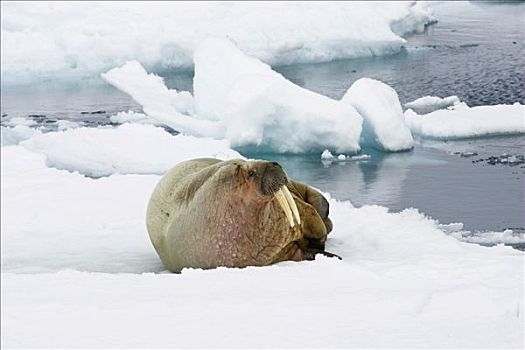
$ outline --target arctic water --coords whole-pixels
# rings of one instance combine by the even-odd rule
[[[387,153],[365,148],[362,153],[370,155],[368,161],[322,162],[319,154],[305,155],[245,154],[249,157],[265,158],[279,161],[292,178],[309,183],[341,200],[351,200],[355,206],[374,204],[387,206],[395,212],[412,206],[443,223],[462,222],[469,231],[503,230],[509,228],[519,232],[525,231],[525,168],[523,164],[514,166],[500,163],[493,165],[486,161],[488,157],[525,154],[525,135],[450,141],[424,141],[409,152]],[[404,49],[398,54],[386,57],[374,57],[315,64],[306,64],[278,67],[274,68],[298,85],[336,99],[341,98],[351,84],[359,78],[368,77],[383,81],[397,90],[402,104],[425,95],[449,96],[454,94],[471,106],[490,104],[525,102],[525,33],[524,29],[525,3],[494,3],[473,2],[466,4],[443,3],[434,9],[439,22],[429,26],[424,33],[410,36]],[[52,130],[57,119],[71,119],[87,126],[110,125],[109,117],[121,111],[142,110],[130,97],[108,85],[91,81],[65,85],[46,82],[29,86],[2,86],[1,113],[10,117],[29,117]],[[169,71],[157,73],[165,77],[168,87],[192,91],[192,71]]]

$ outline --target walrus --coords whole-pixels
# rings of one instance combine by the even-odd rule
[[[333,229],[329,217],[329,203],[320,192],[309,186],[289,179],[280,165],[271,161],[237,159],[225,161],[211,158],[202,158],[179,163],[164,175],[154,189],[147,207],[147,228],[152,244],[165,266],[172,272],[179,272],[184,268],[194,268],[209,269],[221,266],[230,267],[263,266],[287,260],[297,261],[310,260],[318,253],[335,256],[323,250],[328,233]]]

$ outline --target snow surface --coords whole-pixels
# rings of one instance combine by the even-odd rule
[[[356,152],[360,149],[359,142],[362,119],[353,107],[297,86],[257,59],[244,54],[228,40],[212,38],[205,41],[195,52],[194,102],[188,93],[168,89],[160,77],[147,73],[139,63],[131,61],[102,75],[105,80],[132,96],[143,108],[146,114],[156,120],[187,134],[228,140],[235,149],[247,151],[286,153],[304,153],[320,151],[328,147],[339,152]],[[185,103],[178,103],[182,95]],[[194,111],[187,106],[194,106]]]
[[[128,3],[108,2],[47,2],[37,3],[1,2],[1,65],[2,84],[22,84],[37,80],[46,80],[92,78],[112,67],[124,64],[128,60],[136,59],[145,64],[148,69],[165,70],[192,66],[192,55],[201,42],[210,36],[231,39],[245,52],[273,65],[329,61],[337,59],[398,53],[405,41],[401,36],[416,31],[423,31],[424,25],[434,20],[430,10],[423,2],[351,2],[343,3],[277,2],[132,2]]]
[[[0,138],[2,146],[10,145],[14,145],[19,143],[32,137],[37,131],[37,130],[28,126],[24,125],[17,125],[13,127],[0,126],[0,130],[1,136]]]
[[[107,176],[115,173],[128,174],[163,174],[175,164],[186,159],[212,156],[221,159],[243,158],[240,154],[230,149],[229,142],[224,140],[217,140],[181,135],[174,136],[161,128],[150,125],[130,124],[125,124],[115,128],[102,127],[96,128],[81,127],[60,132],[38,133],[20,144],[26,148],[35,152],[44,154],[47,166],[72,171],[77,171],[83,174],[94,177]]]
[[[418,114],[425,114],[441,109],[452,107],[461,103],[460,99],[456,96],[451,96],[442,98],[435,96],[425,96],[404,104],[404,108],[411,109]]]
[[[419,115],[410,109],[405,112],[405,120],[414,135],[418,135],[424,138],[449,139],[475,137],[511,134],[521,134],[525,133],[525,106],[519,103],[511,105],[503,105],[481,106],[470,108],[463,103],[457,108],[442,110],[438,110],[428,114],[423,115]]]
[[[148,199],[160,175],[115,175],[96,179],[46,166],[46,155],[28,150],[26,145],[2,146],[1,188],[2,310],[2,347],[94,347],[98,348],[161,347],[367,347],[436,348],[481,347],[518,348],[524,346],[524,254],[507,246],[484,247],[459,241],[447,232],[460,229],[458,225],[446,228],[414,209],[393,213],[380,206],[353,207],[350,202],[340,202],[329,198],[334,229],[327,242],[327,249],[342,256],[342,261],[320,257],[311,262],[287,262],[263,268],[200,270],[185,270],[179,275],[162,272],[163,268],[149,241],[145,226],[145,212]],[[104,148],[106,136],[117,141],[125,136],[145,148],[163,130],[150,125],[126,125],[116,128],[86,130],[82,128],[48,134],[49,139],[63,140],[76,133],[70,144],[88,138],[99,139],[98,147]],[[194,146],[179,150],[176,162],[193,157]],[[132,143],[123,144],[119,156],[126,160]],[[138,139],[134,128],[149,136]],[[98,163],[92,162],[93,172],[97,171]]]
[[[340,101],[350,104],[360,113],[364,120],[361,141],[361,145],[372,145],[387,151],[399,151],[408,150],[413,148],[413,140],[412,135],[405,123],[402,108],[396,91],[391,87],[384,83],[377,80],[366,78],[361,78],[353,83]]]

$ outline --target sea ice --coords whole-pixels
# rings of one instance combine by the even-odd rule
[[[118,112],[117,114],[110,117],[111,122],[119,124],[129,123],[146,124],[158,125],[162,126],[166,123],[162,123],[154,119],[143,113],[138,113],[130,110],[126,112]]]
[[[460,99],[456,96],[451,96],[442,98],[435,96],[425,96],[404,104],[404,107],[408,109],[412,109],[415,113],[420,114],[425,114],[430,113],[434,111],[451,107],[455,106],[461,103]]]
[[[163,268],[149,240],[144,223],[147,201],[160,175],[115,175],[97,179],[46,167],[45,155],[32,152],[19,145],[2,147],[1,189],[2,303],[2,347],[93,347],[97,348],[158,347],[344,347],[392,347],[405,348],[438,347],[454,348],[471,347],[520,348],[524,346],[523,309],[524,254],[507,246],[484,247],[459,241],[447,235],[438,223],[412,208],[396,213],[380,206],[355,207],[349,202],[341,202],[328,197],[334,228],[328,239],[327,249],[342,256],[343,260],[319,257],[314,261],[297,263],[287,262],[262,268],[199,270],[184,270],[180,275],[161,273]],[[180,159],[193,156],[190,149],[180,149]],[[140,138],[135,141],[143,145],[151,140]],[[248,321],[258,316],[257,327]],[[140,125],[142,131],[155,127]]]
[[[471,108],[465,105],[460,108],[456,108],[449,110],[439,110],[423,115],[419,115],[409,108],[405,113],[405,120],[414,135],[418,135],[424,138],[449,139],[475,137],[495,135],[516,134],[521,134],[525,133],[525,106],[519,103],[511,105],[494,105],[473,107]]]
[[[320,151],[328,147],[339,152],[356,152],[360,149],[359,142],[361,131],[362,117],[351,106],[302,88],[292,83],[260,61],[243,53],[228,40],[212,38],[205,41],[195,52],[194,102],[194,114],[192,109],[182,110],[176,102],[183,93],[188,105],[191,97],[188,92],[177,92],[167,88],[160,77],[147,73],[141,65],[136,62],[129,62],[122,67],[113,69],[103,75],[104,79],[123,91],[129,93],[143,108],[146,114],[156,120],[188,134],[229,140],[233,147],[242,151],[289,153],[303,153]]]
[[[17,125],[13,127],[0,126],[1,135],[0,140],[1,138],[1,145],[3,146],[10,145],[14,145],[20,143],[20,142],[28,139],[35,134],[37,130],[28,126],[21,124],[22,125]]]
[[[324,160],[330,160],[334,159],[334,157],[332,153],[327,149],[326,149],[322,152],[321,157],[321,159]]]
[[[343,102],[351,105],[360,113],[364,120],[361,141],[361,145],[371,145],[387,151],[401,151],[413,148],[413,140],[412,135],[405,123],[403,113],[398,96],[396,91],[388,85],[377,80],[366,78],[362,78],[353,83],[341,100]]]
[[[252,149],[263,152],[292,153],[304,153],[320,151],[328,147],[339,151],[355,152],[359,150],[358,140],[361,130],[362,119],[352,106],[347,106],[329,98],[297,86],[262,62],[241,52],[232,42],[220,39],[207,39],[196,51],[194,57],[195,62],[194,93],[197,114],[213,120],[220,120],[225,126],[225,138],[231,141],[233,147],[241,149]]]
[[[208,37],[230,38],[243,51],[272,65],[329,61],[337,59],[398,53],[405,41],[401,36],[411,32],[423,30],[424,25],[433,21],[432,11],[425,2],[347,2],[327,3],[305,2],[203,2],[199,3],[187,2],[120,3],[116,2],[37,3],[1,2],[1,30],[2,36],[1,57],[2,84],[18,84],[41,80],[76,80],[97,77],[99,73],[132,59],[140,60],[150,70],[163,71],[175,68],[191,68],[193,51]]]
[[[25,148],[45,155],[46,164],[54,168],[80,172],[82,174],[94,177],[107,176],[115,173],[128,174],[163,174],[175,164],[186,159],[211,156],[220,159],[243,158],[240,154],[230,149],[229,142],[224,140],[217,140],[181,135],[173,136],[161,128],[150,125],[132,124],[124,124],[116,128],[81,128],[71,129],[61,132],[39,133],[21,143]]]

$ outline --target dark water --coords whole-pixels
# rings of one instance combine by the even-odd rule
[[[409,207],[415,207],[443,223],[463,222],[466,229],[475,231],[498,230],[514,227],[523,232],[525,225],[525,170],[524,166],[492,165],[474,160],[503,154],[525,154],[525,135],[450,142],[428,142],[417,146],[412,152],[384,153],[369,148],[363,151],[373,157],[367,161],[324,164],[318,154],[301,156],[255,155],[281,162],[290,176],[313,185],[341,200],[350,199],[355,205],[380,204],[396,211]],[[456,95],[471,105],[525,102],[525,4],[446,3],[435,6],[439,22],[429,27],[425,33],[410,36],[403,52],[393,56],[366,58],[325,63],[275,67],[286,77],[301,86],[339,100],[353,82],[362,77],[376,78],[389,84],[396,89],[403,103],[425,95],[449,96]],[[109,124],[109,116],[125,110],[141,111],[141,107],[126,95],[100,81],[100,84],[47,85],[26,87],[4,87],[1,92],[1,114],[10,117],[35,115],[34,119],[52,129],[54,120],[65,119],[80,121],[88,126]],[[162,72],[169,87],[192,91],[192,71]],[[479,156],[463,158],[453,152],[475,151]],[[86,114],[81,112],[100,112],[95,114]]]
[[[472,163],[473,161],[493,155],[525,153],[525,136],[518,137],[498,137],[474,141],[470,140],[451,142],[447,144],[431,144],[424,147],[419,146],[410,152],[387,154],[373,150],[365,150],[364,153],[371,155],[370,160],[329,163],[321,161],[320,156],[296,156],[264,155],[264,157],[281,163],[290,177],[313,185],[341,200],[351,200],[354,205],[376,204],[386,206],[393,211],[399,211],[412,206],[443,223],[462,222],[467,230],[476,231],[512,229],[518,232],[525,232],[525,166],[490,165],[485,162]],[[475,151],[479,155],[467,158],[453,153]]]
[[[409,37],[405,49],[398,55],[315,64],[280,67],[276,69],[294,82],[309,89],[339,100],[355,80],[365,77],[378,79],[392,86],[398,92],[401,102],[406,103],[424,95],[444,96],[457,95],[470,106],[490,104],[511,104],[515,102],[525,103],[525,3],[514,3],[498,4],[479,2],[452,2],[433,5],[439,22],[428,27],[425,33]]]

